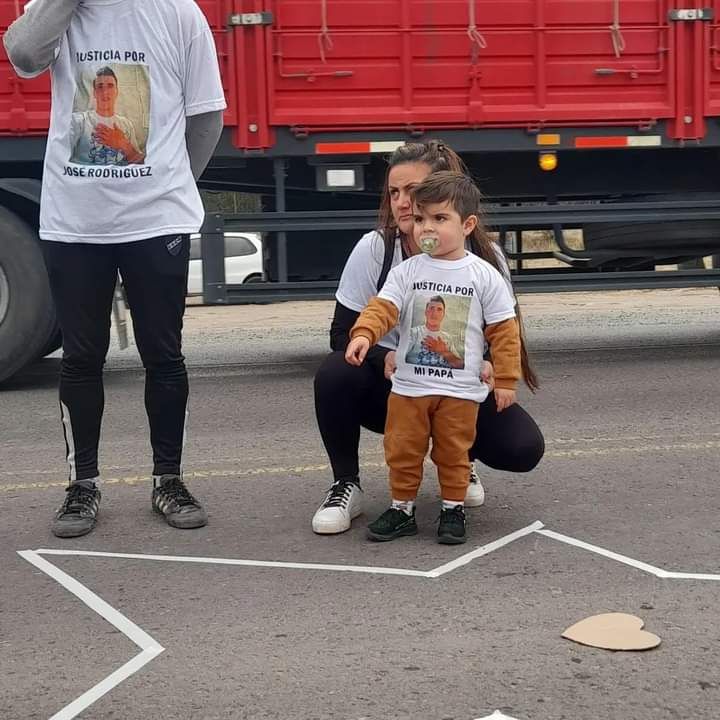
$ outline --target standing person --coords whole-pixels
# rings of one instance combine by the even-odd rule
[[[119,270],[131,309],[136,341],[146,371],[145,396],[153,455],[152,507],[174,528],[196,528],[207,524],[207,513],[183,484],[181,466],[189,383],[180,344],[189,259],[189,234],[199,230],[205,214],[195,181],[207,165],[222,130],[222,114],[225,104],[214,43],[207,21],[193,0],[32,0],[3,37],[8,56],[20,77],[34,77],[49,68],[52,76],[52,104],[41,195],[40,232],[63,341],[59,396],[69,469],[69,488],[51,527],[58,538],[84,535],[95,527],[100,500],[98,446],[104,403],[102,370],[109,342],[111,304]],[[80,113],[88,113],[95,102],[95,113],[116,119],[95,126],[96,152],[91,166],[74,156],[73,133]],[[135,126],[136,141],[130,143],[119,115]],[[126,88],[118,98],[118,85]]]
[[[489,388],[481,378],[484,350],[483,333],[490,343],[495,371],[494,392],[499,413],[514,404],[516,384],[521,374],[519,333],[512,298],[500,273],[487,262],[466,251],[466,239],[478,229],[481,194],[467,174],[446,171],[432,174],[414,189],[414,241],[428,253],[412,257],[392,269],[382,289],[363,310],[351,330],[345,358],[351,365],[361,366],[369,348],[394,327],[400,327],[396,370],[392,377],[384,439],[386,461],[389,467],[392,505],[367,528],[371,540],[385,541],[417,533],[415,502],[422,478],[424,460],[432,437],[431,457],[437,466],[442,502],[437,541],[448,545],[466,542],[464,503],[470,472],[469,452],[474,440],[479,404],[489,395]],[[426,363],[415,351],[414,317],[434,306],[442,306],[443,317],[450,302],[457,341],[446,331],[444,339],[456,346],[453,364]]]
[[[409,143],[398,148],[389,158],[380,211],[379,229],[368,233],[360,239],[347,261],[337,290],[335,311],[330,330],[331,352],[317,371],[314,384],[317,423],[332,467],[333,482],[312,520],[313,531],[323,534],[334,534],[349,530],[353,519],[362,513],[362,493],[359,474],[359,443],[361,426],[378,433],[384,433],[391,376],[398,339],[396,330],[391,331],[369,350],[366,360],[360,367],[349,366],[344,357],[350,330],[364,306],[381,288],[390,268],[420,251],[412,240],[413,217],[410,192],[432,172],[443,170],[466,172],[465,164],[451,148],[438,140],[425,143]],[[489,393],[478,415],[475,438],[469,457],[495,469],[511,472],[528,472],[536,466],[544,452],[543,435],[530,416],[517,402],[500,414],[496,410],[494,393]],[[492,264],[508,279],[509,270],[499,247],[483,236],[481,247],[471,247],[473,252]],[[464,507],[480,506],[484,500],[484,489],[472,467]],[[537,387],[537,379],[530,365],[521,334],[521,356],[524,381],[534,391]]]

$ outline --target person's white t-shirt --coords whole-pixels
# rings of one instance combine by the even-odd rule
[[[40,237],[46,240],[92,243],[119,243],[172,234],[184,234],[198,231],[204,219],[204,210],[191,169],[185,138],[186,117],[226,108],[214,41],[204,15],[194,0],[81,0],[52,65],[52,102],[41,198]],[[110,112],[98,113],[100,99],[94,83],[113,77],[117,91]]]
[[[378,296],[393,303],[400,310],[399,327],[400,337],[396,357],[397,368],[392,379],[392,390],[398,394],[413,397],[440,395],[483,402],[490,391],[480,377],[483,362],[484,340],[483,328],[487,324],[494,324],[515,317],[514,302],[501,274],[488,263],[468,252],[462,259],[451,261],[435,259],[425,254],[412,257],[392,269]],[[413,330],[424,323],[426,306],[431,302],[444,306],[444,316],[440,327],[431,334],[431,339],[422,340],[426,353],[418,355],[413,349],[418,335]],[[438,356],[444,360],[438,363]]]
[[[361,312],[370,300],[378,294],[377,283],[381,273],[384,259],[384,242],[382,234],[376,229],[362,236],[353,249],[343,269],[335,297],[340,304],[356,312]],[[501,248],[494,242],[502,276],[512,297],[513,291],[510,279],[510,271]],[[394,351],[398,346],[399,332],[394,328],[377,343],[382,346]],[[403,261],[399,236],[395,242],[394,256],[391,267],[395,267]]]

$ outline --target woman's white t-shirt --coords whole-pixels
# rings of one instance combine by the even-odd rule
[[[351,310],[358,312],[362,311],[370,299],[378,294],[377,283],[382,270],[385,250],[383,236],[379,231],[371,231],[362,236],[352,251],[343,269],[336,294],[336,300],[341,304]],[[397,329],[393,329],[379,341],[379,345],[393,350],[397,347],[399,335]],[[399,238],[395,244],[395,248],[392,265],[393,267],[402,262],[402,253]]]

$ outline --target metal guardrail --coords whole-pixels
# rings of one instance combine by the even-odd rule
[[[226,304],[283,301],[293,299],[315,300],[333,298],[337,281],[273,282],[226,286],[224,270],[224,232],[228,226],[239,227],[248,232],[278,232],[278,278],[287,278],[286,232],[315,230],[367,230],[377,223],[377,212],[369,210],[350,211],[330,211],[255,213],[232,215],[208,214],[202,229],[203,299],[206,304]],[[717,200],[621,203],[603,202],[507,205],[487,204],[484,220],[491,229],[502,230],[544,229],[561,227],[572,228],[602,222],[624,223],[706,220],[720,220],[720,194]],[[695,270],[624,272],[586,272],[568,267],[545,272],[521,272],[513,274],[513,284],[519,293],[666,288],[720,286],[720,270]],[[575,259],[583,253],[572,252]]]
[[[663,272],[646,271],[638,272],[558,272],[539,274],[522,274],[513,276],[513,285],[518,293],[573,292],[604,290],[657,289],[692,287],[720,287],[720,270],[680,270]],[[228,304],[251,303],[266,303],[293,300],[320,300],[333,299],[338,283],[334,281],[315,281],[317,282],[265,283],[252,283],[226,286]]]
[[[704,220],[720,220],[720,194],[717,200],[662,202],[641,202],[627,203],[597,202],[577,203],[504,205],[488,204],[484,206],[484,221],[491,228],[507,227],[529,229],[545,229],[557,224],[570,228],[601,222],[644,222]],[[378,214],[376,210],[357,210],[353,211],[295,211],[272,213],[248,213],[224,216],[225,224],[240,225],[244,231],[261,232],[316,230],[321,226],[323,230],[367,229],[376,226]]]

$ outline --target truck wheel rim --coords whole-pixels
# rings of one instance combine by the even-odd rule
[[[8,311],[9,305],[10,290],[7,276],[1,264],[0,267],[0,326],[4,321]]]

